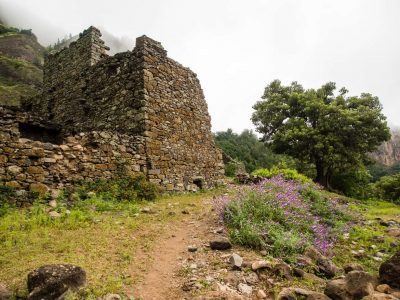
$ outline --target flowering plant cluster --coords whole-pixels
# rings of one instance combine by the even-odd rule
[[[351,219],[346,204],[340,202],[338,198],[333,197],[319,186],[313,183],[286,179],[279,175],[268,179],[264,179],[257,184],[243,187],[232,197],[225,195],[215,199],[215,207],[226,225],[233,241],[244,246],[267,250],[272,256],[290,256],[297,253],[302,253],[307,246],[313,245],[326,255],[336,242],[339,232],[343,231]]]

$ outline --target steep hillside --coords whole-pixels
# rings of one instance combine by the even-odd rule
[[[387,166],[391,166],[396,164],[396,163],[400,162],[400,130],[398,129],[393,129],[391,133],[392,135],[391,139],[387,142],[383,143],[376,152],[372,153],[372,157],[379,163]]]
[[[14,106],[18,106],[22,97],[29,97],[36,93],[42,82],[42,70],[45,48],[39,44],[34,34],[29,30],[22,30],[5,25],[0,23],[0,104]]]

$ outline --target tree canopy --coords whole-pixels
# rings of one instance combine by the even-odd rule
[[[335,95],[336,83],[330,82],[317,89],[305,89],[295,81],[286,87],[279,80],[275,80],[266,87],[261,101],[257,102],[253,107],[255,111],[252,116],[252,120],[258,130],[263,136],[263,141],[271,146],[275,152],[289,155],[306,163],[312,163],[316,170],[316,181],[326,187],[330,187],[330,181],[334,172],[339,172],[355,168],[367,160],[367,153],[374,151],[382,142],[390,139],[390,134],[385,117],[382,113],[382,107],[377,97],[364,93],[359,96],[348,96],[345,88],[340,89]]]
[[[294,163],[289,159],[280,155],[274,154],[262,141],[261,143],[255,133],[250,130],[245,130],[240,134],[234,133],[231,128],[225,131],[215,133],[215,140],[217,144],[223,151],[226,155],[234,159],[243,163],[247,172],[251,172],[258,168],[269,168],[276,164],[283,163],[290,165]]]

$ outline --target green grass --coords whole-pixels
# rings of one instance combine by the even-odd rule
[[[357,224],[350,230],[348,239],[342,238],[336,247],[334,260],[340,267],[347,263],[352,262],[360,263],[366,270],[376,273],[381,263],[371,258],[379,251],[384,251],[387,255],[382,259],[386,259],[400,249],[390,245],[397,240],[387,235],[385,231],[387,227],[381,226],[375,218],[380,218],[384,220],[393,220],[400,221],[400,206],[390,202],[373,200],[363,201],[357,201],[353,200],[351,207],[349,207],[365,219],[364,224]],[[351,253],[352,250],[357,251],[364,248],[365,252],[362,257],[358,258]],[[377,237],[382,238],[382,242],[377,241]]]
[[[184,215],[179,212],[195,202],[195,207],[190,206],[192,210],[201,210],[201,200],[220,191],[209,191],[204,193],[175,195],[173,196],[165,195],[152,202],[142,201],[113,201],[94,194],[84,200],[78,200],[72,206],[59,199],[56,210],[61,214],[60,218],[52,219],[47,212],[50,206],[37,202],[30,208],[20,209],[9,208],[0,220],[0,277],[0,281],[6,284],[17,294],[22,296],[26,294],[26,277],[29,272],[45,264],[58,263],[70,263],[83,267],[87,273],[87,286],[78,295],[70,295],[70,299],[95,299],[108,293],[118,293],[123,294],[132,283],[140,279],[140,268],[145,269],[148,261],[138,261],[136,256],[139,249],[146,251],[151,250],[155,240],[163,234],[166,223],[179,221]],[[151,206],[158,213],[154,214],[140,213],[140,208]],[[172,209],[177,214],[169,214]]]

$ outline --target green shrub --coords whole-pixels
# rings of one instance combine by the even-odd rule
[[[258,176],[264,178],[271,178],[276,176],[281,175],[287,180],[294,180],[299,181],[303,183],[311,183],[312,181],[311,179],[304,175],[299,173],[297,170],[293,169],[285,168],[281,168],[276,166],[269,169],[259,169],[255,171],[252,173],[254,176]]]
[[[352,169],[348,170],[338,173],[334,173],[331,180],[331,185],[333,190],[337,190],[341,192],[346,196],[355,198],[360,199],[366,199],[371,196],[371,190],[369,186],[372,179],[372,177],[367,169],[363,166],[360,166],[356,169]]]
[[[87,182],[78,187],[76,192],[80,199],[85,199],[89,197],[89,193],[94,193],[101,197],[102,199],[112,201],[112,200],[121,201],[150,200],[155,200],[159,192],[159,189],[157,185],[148,181],[143,174],[132,176],[124,176],[120,178],[111,180],[99,180],[92,182]]]
[[[388,176],[381,177],[376,183],[374,183],[372,187],[375,195],[380,198],[385,200],[392,201],[396,203],[400,204],[400,172],[399,174]]]

